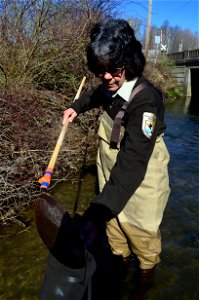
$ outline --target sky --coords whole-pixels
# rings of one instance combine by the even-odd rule
[[[164,21],[167,20],[169,21],[169,25],[173,27],[178,26],[183,30],[188,29],[194,33],[199,33],[199,0],[152,0],[151,25],[159,26],[163,25]],[[126,3],[122,9],[123,10],[122,17],[126,19],[132,17],[132,18],[136,17],[144,21],[145,28],[147,24],[148,10],[148,6],[149,0],[139,0],[129,1],[127,0],[122,3]]]

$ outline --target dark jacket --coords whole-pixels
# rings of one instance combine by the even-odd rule
[[[93,202],[94,203],[102,204],[109,208],[115,216],[119,214],[135,191],[140,185],[145,175],[148,163],[154,147],[157,136],[163,133],[166,127],[164,123],[164,103],[160,92],[150,83],[150,86],[138,93],[130,103],[123,118],[123,125],[125,128],[125,133],[120,145],[120,150],[117,156],[117,160],[111,171],[110,178],[104,187],[103,191],[97,195]],[[95,89],[81,96],[71,107],[79,114],[96,107],[102,106],[113,120],[125,101],[118,95],[114,99],[108,94],[102,84]],[[149,112],[156,115],[156,121],[154,130],[151,138],[147,138],[143,133],[142,128],[142,120],[144,112]],[[142,82],[148,81],[143,77],[142,77],[137,80],[134,88]]]

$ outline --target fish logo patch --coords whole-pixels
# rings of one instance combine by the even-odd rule
[[[152,135],[155,125],[156,119],[156,115],[152,113],[146,112],[144,112],[143,115],[142,126],[142,130],[145,136],[150,139]]]

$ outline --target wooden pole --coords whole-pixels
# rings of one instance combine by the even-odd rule
[[[57,158],[59,154],[64,138],[68,128],[69,122],[67,119],[63,126],[59,136],[55,147],[49,163],[47,168],[45,171],[44,176],[39,179],[38,181],[40,184],[40,188],[43,192],[44,190],[46,191],[50,185],[51,177],[53,173]],[[85,81],[86,79],[86,77],[84,76],[81,83],[75,96],[74,101],[78,99],[79,97]]]
[[[151,18],[152,4],[152,0],[149,0],[148,7],[148,14],[147,29],[145,43],[145,57],[147,61],[148,58],[148,52],[150,37]]]
[[[60,134],[58,138],[57,143],[53,152],[50,162],[48,166],[48,168],[54,169],[55,164],[61,147],[67,130],[69,123],[68,119],[63,126]],[[86,79],[86,77],[84,76],[80,85],[73,101],[76,101],[79,97],[84,84]]]

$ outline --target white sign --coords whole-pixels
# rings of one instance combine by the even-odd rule
[[[160,36],[155,36],[155,44],[160,44]]]
[[[161,51],[164,52],[165,51],[166,53],[167,49],[167,45],[165,45],[161,44]]]

